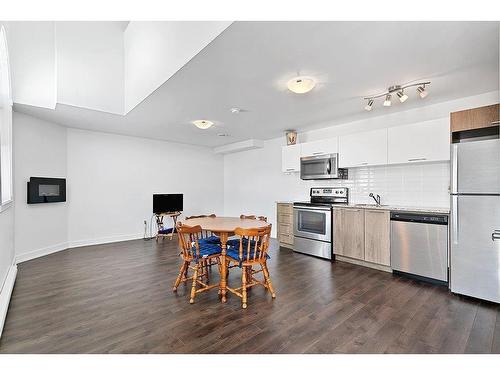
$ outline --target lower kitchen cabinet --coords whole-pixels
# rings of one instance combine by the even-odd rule
[[[390,215],[389,211],[381,210],[374,210],[364,209],[365,221],[364,251],[365,261],[390,266]]]
[[[333,250],[334,254],[356,260],[373,263],[379,265],[390,266],[390,212],[386,210],[379,210],[344,208],[334,208],[333,213]]]
[[[293,230],[293,205],[290,203],[277,203],[277,235],[280,246],[289,248],[293,248],[294,241]]]
[[[364,232],[365,222],[364,213],[362,209],[335,208],[333,213],[334,221],[334,225],[333,229],[334,233],[334,254],[336,254],[352,258],[364,260]]]

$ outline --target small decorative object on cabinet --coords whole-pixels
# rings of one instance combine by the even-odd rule
[[[280,246],[288,248],[293,249],[294,240],[293,231],[293,203],[277,203],[277,235],[279,242]]]
[[[286,133],[287,145],[295,145],[297,140],[297,132],[294,130],[287,130]]]

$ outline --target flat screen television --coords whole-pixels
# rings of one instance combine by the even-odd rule
[[[183,194],[153,194],[153,213],[157,214],[160,213],[183,211]]]

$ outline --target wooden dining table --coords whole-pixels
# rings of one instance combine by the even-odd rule
[[[189,226],[195,226],[199,225],[204,230],[212,232],[220,238],[222,250],[221,253],[221,271],[219,288],[222,302],[226,302],[227,282],[226,276],[227,274],[226,253],[227,245],[227,241],[230,236],[233,236],[236,228],[250,229],[251,228],[263,228],[269,225],[266,221],[251,219],[241,219],[237,217],[202,217],[183,220],[182,223]]]

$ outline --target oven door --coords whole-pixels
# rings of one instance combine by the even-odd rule
[[[293,216],[294,218],[293,230],[296,237],[311,239],[327,242],[331,242],[331,209],[328,207],[324,207],[294,206]]]
[[[301,174],[301,179],[305,180],[316,179],[331,179],[338,178],[338,154],[334,153],[336,154],[331,154],[315,156],[302,157],[300,170]]]

